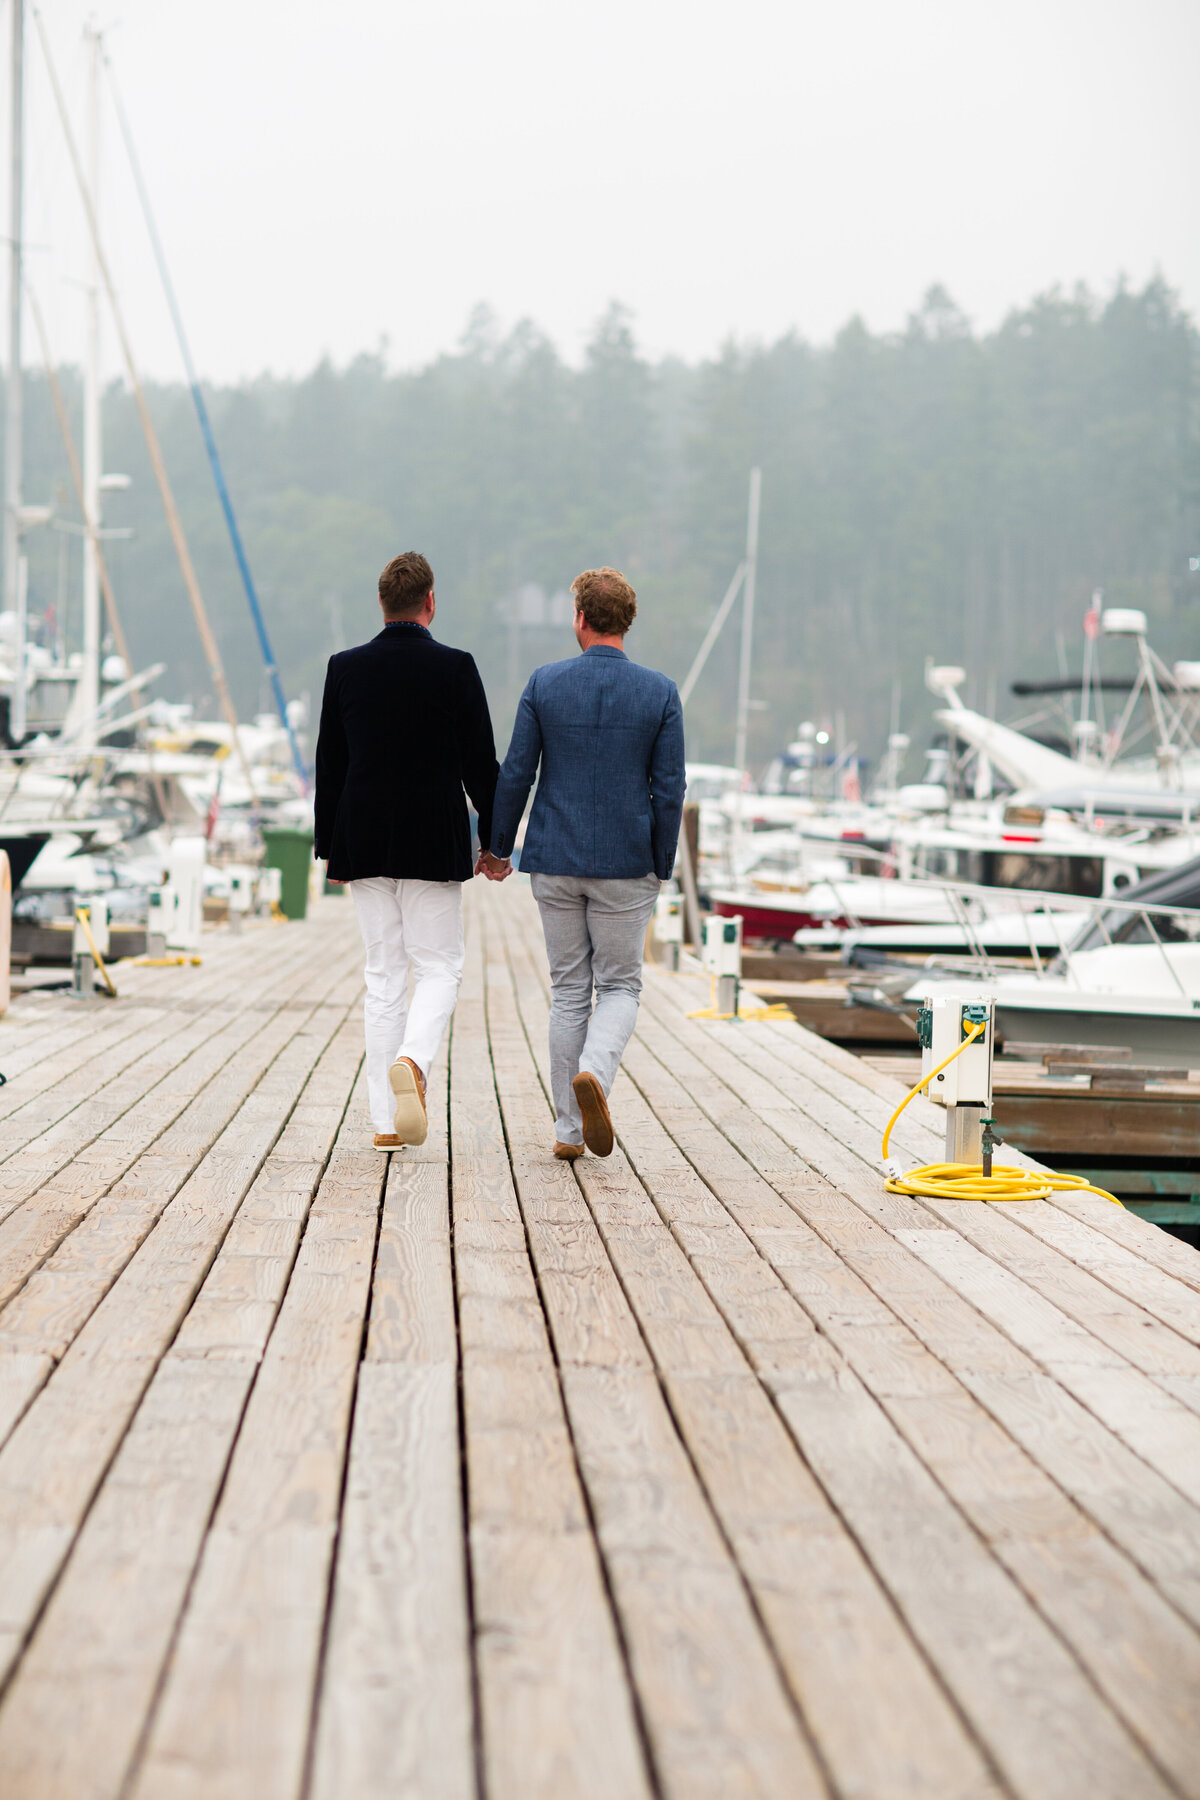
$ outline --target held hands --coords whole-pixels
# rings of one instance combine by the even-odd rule
[[[497,858],[489,851],[481,850],[474,869],[476,875],[484,874],[489,881],[504,881],[512,872],[512,864],[509,858]]]

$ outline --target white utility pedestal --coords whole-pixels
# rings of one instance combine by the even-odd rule
[[[148,896],[146,955],[153,960],[161,960],[166,957],[167,944],[175,906],[174,890],[167,884],[150,890]]]
[[[982,1161],[982,1120],[991,1111],[994,1032],[994,998],[984,990],[934,989],[924,999],[917,1019],[923,1077],[953,1054],[976,1024],[983,1024],[985,1030],[939,1074],[934,1077],[927,1090],[931,1100],[947,1109],[946,1162],[974,1164]]]
[[[243,922],[253,909],[255,896],[256,871],[252,866],[232,864],[226,867],[225,872],[229,888],[228,902],[230,929],[235,932],[240,931]]]
[[[704,967],[716,979],[717,997],[717,1012],[736,1017],[738,1010],[742,954],[743,918],[739,915],[730,918],[717,915],[708,915],[703,922],[702,962]]]
[[[75,994],[89,998],[95,991],[95,952],[102,958],[107,958],[109,947],[109,914],[107,897],[98,895],[79,895],[77,899],[72,945],[72,963]],[[87,930],[79,916],[80,912],[86,916]]]
[[[170,949],[181,951],[194,951],[200,948],[203,920],[204,883],[207,845],[204,837],[178,837],[171,842],[168,857],[168,884],[174,896],[174,906],[167,920],[167,944]]]
[[[655,941],[661,946],[663,966],[673,972],[678,972],[683,940],[683,904],[681,896],[676,892],[664,890],[659,895],[655,903],[653,927]]]

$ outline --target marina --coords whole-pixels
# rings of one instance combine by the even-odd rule
[[[206,930],[200,966],[115,966],[119,1002],[25,992],[1,1022],[0,1518],[2,1522],[0,1790],[30,1800],[460,1796],[796,1795],[1154,1797],[1200,1793],[1200,1256],[1162,1231],[1094,1194],[992,1206],[886,1193],[878,1149],[902,1084],[788,1019],[707,1019],[708,978],[648,965],[641,1019],[611,1099],[619,1146],[610,1160],[553,1161],[545,1043],[547,980],[536,913],[523,881],[469,890],[467,968],[447,1055],[433,1073],[428,1142],[386,1159],[373,1152],[361,1092],[360,946],[349,902],[326,896],[304,921]],[[941,1155],[940,1114],[918,1099],[893,1130],[892,1155],[907,1164]]]
[[[490,8],[303,10],[133,7],[128,20],[13,0],[6,19],[7,262],[0,547],[0,1800],[1200,1800],[1200,527],[1194,236],[1176,219],[1196,21],[1143,9],[1111,31],[1007,15],[1000,30],[883,7],[809,17],[771,0],[741,34],[714,8],[534,9],[522,30]],[[1021,92],[1022,131],[995,133]]]

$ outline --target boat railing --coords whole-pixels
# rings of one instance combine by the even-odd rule
[[[1063,976],[1080,988],[1082,984],[1073,966],[1071,952],[1095,929],[1110,948],[1117,943],[1111,924],[1112,914],[1120,915],[1122,937],[1125,924],[1141,923],[1175,986],[1183,997],[1189,997],[1160,932],[1164,921],[1182,930],[1183,937],[1200,943],[1200,908],[1113,897],[1089,897],[1032,889],[1005,889],[948,881],[927,880],[921,884],[942,894],[984,975],[994,977],[1001,973],[977,930],[981,920],[972,916],[969,900],[987,901],[994,917],[998,901],[1023,919],[1036,978]],[[1058,954],[1048,964],[1038,946],[1032,922],[1042,916],[1057,942]],[[1070,936],[1063,932],[1066,914],[1072,914]]]

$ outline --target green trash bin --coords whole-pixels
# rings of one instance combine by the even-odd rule
[[[311,829],[281,826],[263,828],[264,866],[281,870],[281,909],[288,920],[301,920],[306,917],[313,846],[313,834]]]

